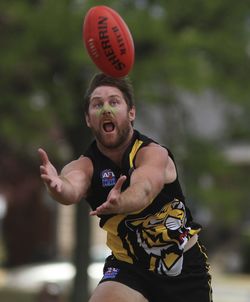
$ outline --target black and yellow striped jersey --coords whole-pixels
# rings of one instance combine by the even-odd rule
[[[147,269],[163,275],[178,275],[181,270],[183,258],[183,253],[185,245],[192,236],[200,231],[200,226],[192,222],[192,218],[189,210],[186,206],[184,196],[177,176],[176,180],[173,182],[164,186],[162,190],[148,206],[134,213],[124,214],[101,215],[100,220],[100,227],[107,231],[107,244],[116,258],[125,262],[136,264]],[[137,152],[142,148],[155,141],[135,130],[130,144],[124,152],[121,166],[117,166],[112,160],[101,153],[94,140],[84,155],[92,160],[93,168],[93,173],[90,190],[86,199],[93,210],[107,200],[107,197],[117,180],[122,175],[126,175],[127,179],[123,185],[122,191],[126,189],[130,183],[130,177],[136,167],[135,160]],[[172,153],[168,150],[169,156],[174,160]]]

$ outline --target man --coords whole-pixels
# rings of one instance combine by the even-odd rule
[[[173,157],[170,151],[134,129],[133,124],[136,115],[131,84],[126,78],[118,79],[112,78],[102,74],[97,74],[93,79],[86,94],[85,107],[85,117],[87,125],[91,128],[95,139],[82,157],[73,161],[64,167],[59,176],[44,150],[39,149],[42,164],[40,168],[41,176],[53,198],[59,202],[67,205],[77,203],[84,197],[92,208],[90,215],[97,215],[100,219],[100,227],[107,231],[107,244],[112,251],[112,255],[106,259],[103,277],[90,299],[90,302],[111,302],[115,301],[152,302],[211,302],[210,276],[208,272],[207,258],[198,241],[199,226],[193,222],[190,212],[186,206],[184,197],[179,182],[176,168]]]

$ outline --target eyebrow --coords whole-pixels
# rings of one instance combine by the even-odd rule
[[[102,100],[103,98],[100,96],[95,96],[91,98],[90,97],[90,101]],[[117,97],[120,99],[122,99],[122,96],[121,96],[117,94],[113,94],[109,96],[108,97],[108,98],[112,98]]]
[[[91,100],[89,101],[101,100],[102,98],[97,96],[89,99]]]

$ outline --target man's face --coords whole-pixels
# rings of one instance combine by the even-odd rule
[[[114,148],[118,147],[124,143],[128,138],[129,134],[132,129],[131,123],[135,118],[135,107],[129,110],[126,102],[121,91],[118,88],[110,86],[98,86],[92,93],[90,99],[88,114],[86,116],[86,122],[88,126],[92,129],[93,133],[97,140],[102,145],[107,148]]]

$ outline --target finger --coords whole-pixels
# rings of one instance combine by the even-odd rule
[[[52,180],[50,184],[50,187],[53,189],[58,192],[58,186],[57,182]]]
[[[90,214],[91,216],[103,214],[107,214],[108,213],[110,209],[110,205],[109,202],[106,202],[104,203],[100,206],[95,209],[95,210],[90,212]]]
[[[44,166],[40,166],[40,174],[47,174],[47,171],[45,167]]]
[[[61,185],[56,182],[45,176],[44,178],[48,188],[54,192],[59,193],[61,193],[62,189]]]
[[[105,211],[101,206],[99,207],[94,210],[90,211],[90,216],[100,215],[101,214],[105,214],[103,212]]]
[[[46,174],[41,174],[41,179],[49,185],[49,187],[54,188],[55,188],[56,184],[51,178],[51,177]]]
[[[123,184],[127,178],[125,175],[122,175],[117,181],[113,189],[119,190],[120,191],[122,187]]]
[[[60,193],[61,193],[61,186],[59,184],[55,183],[54,185],[53,183],[53,187],[55,191],[55,192]]]
[[[43,180],[48,183],[52,181],[51,180],[50,176],[49,176],[46,174],[41,174],[41,176],[42,180]]]
[[[49,163],[49,159],[47,153],[41,148],[39,148],[38,151],[39,154],[42,162],[44,166],[45,165],[48,163]]]

